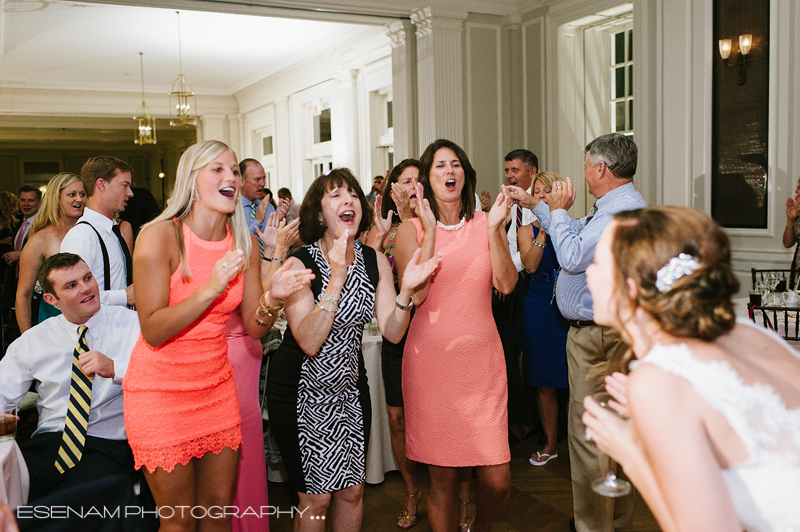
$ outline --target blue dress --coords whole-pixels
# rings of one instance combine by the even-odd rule
[[[526,381],[528,385],[535,387],[567,388],[568,384],[566,349],[567,334],[570,324],[561,314],[553,298],[555,279],[559,266],[550,237],[548,234],[542,258],[535,272],[531,274],[528,293],[525,301],[523,322],[524,350],[526,365]],[[540,229],[533,225],[534,238]]]

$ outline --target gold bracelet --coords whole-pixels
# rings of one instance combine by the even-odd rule
[[[269,305],[268,299],[269,297],[269,291],[268,291],[261,295],[260,306],[257,312],[259,317],[263,317],[267,315],[273,316],[278,315],[280,311],[284,308],[285,304],[285,300],[280,300],[279,304],[274,307]]]
[[[266,327],[270,327],[273,325],[268,323],[267,323],[258,318],[256,318],[256,322],[259,326]],[[271,317],[274,317],[274,315],[270,314]],[[274,319],[273,322],[274,324]]]

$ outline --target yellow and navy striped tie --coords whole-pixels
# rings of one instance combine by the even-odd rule
[[[78,330],[79,338],[73,353],[70,395],[64,431],[56,459],[55,466],[61,474],[76,465],[81,459],[85,443],[91,404],[92,388],[92,380],[81,370],[78,359],[79,355],[89,351],[85,336],[89,329],[83,324]]]

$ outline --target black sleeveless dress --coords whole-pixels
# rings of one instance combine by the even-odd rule
[[[363,483],[366,475],[366,459],[371,417],[371,405],[361,346],[364,327],[373,317],[378,273],[375,251],[355,241],[355,261],[349,268],[338,309],[329,336],[315,356],[308,356],[303,353],[289,328],[285,332],[282,344],[270,361],[267,383],[269,412],[272,431],[282,456],[291,487],[298,492],[316,494],[327,493]],[[311,287],[316,303],[330,280],[330,268],[320,246],[316,243],[298,250],[293,254],[316,274]]]

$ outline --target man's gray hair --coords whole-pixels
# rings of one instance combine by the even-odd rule
[[[588,155],[591,165],[595,166],[601,161],[605,163],[613,175],[620,179],[632,179],[636,172],[638,157],[638,149],[631,137],[617,133],[612,133],[597,137],[586,146],[584,152]]]

